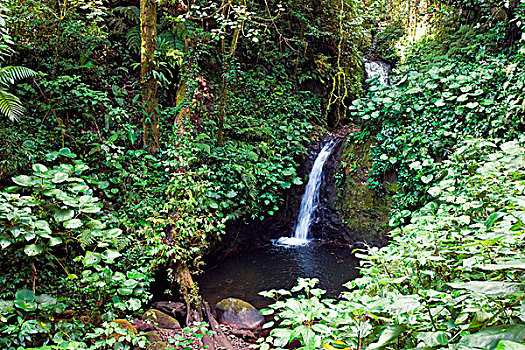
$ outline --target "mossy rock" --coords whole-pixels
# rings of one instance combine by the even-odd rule
[[[162,341],[162,339],[158,333],[151,331],[144,334],[144,335],[146,338],[150,343],[150,344],[154,344],[157,342]]]
[[[122,319],[116,319],[112,321],[109,323],[114,323],[118,325],[119,327],[128,331],[136,335],[138,334],[137,330],[129,321]]]
[[[115,324],[122,329],[127,330],[127,331],[133,333],[131,334],[137,335],[138,334],[137,330],[130,322],[123,319],[116,319],[112,321],[111,320],[110,324]],[[113,333],[108,336],[113,338],[118,342],[120,342],[120,340],[124,335],[116,333]]]
[[[150,322],[157,325],[159,327],[165,329],[180,329],[181,327],[178,321],[174,318],[166,314],[159,310],[155,309],[150,309],[142,317],[145,322]]]
[[[264,322],[264,318],[254,306],[242,300],[235,298],[228,298],[220,301],[215,308],[218,321],[229,325],[235,328],[244,329],[255,329],[260,327]]]
[[[102,319],[100,311],[96,310],[97,311],[93,311],[89,316],[89,323],[93,325],[98,327],[99,326],[102,324]]]
[[[168,346],[165,342],[161,341],[158,341],[150,345],[147,349],[148,350],[165,350]]]

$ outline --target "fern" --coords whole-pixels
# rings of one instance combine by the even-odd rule
[[[11,46],[13,43],[11,36],[9,34],[8,27],[7,22],[8,24],[8,17],[6,13],[10,10],[1,3],[0,6],[0,60],[8,56],[13,53]]]
[[[130,244],[131,240],[129,238],[122,236],[118,236],[120,237],[115,238],[113,242],[112,242],[117,250],[121,250],[128,246]]]
[[[136,6],[120,6],[122,7],[117,7],[113,10],[121,14],[127,19],[136,24],[140,24],[140,9]]]
[[[24,109],[19,98],[6,90],[7,88],[15,83],[16,81],[35,76],[37,74],[32,70],[24,67],[14,66],[9,66],[7,67],[0,68],[0,114],[6,116],[9,120],[14,121],[18,120],[18,118],[24,116]]]
[[[127,34],[127,44],[129,49],[138,52],[136,53],[140,53],[141,47],[141,35],[140,28],[141,27],[137,26],[135,27],[130,29],[130,30]]]
[[[181,37],[176,34],[178,33],[174,30],[171,32],[164,32],[159,35],[157,39],[157,43],[159,47],[164,45],[168,48],[171,49],[180,50],[180,51],[184,50],[184,41]]]
[[[9,67],[0,68],[0,84],[5,87],[10,84],[14,84],[18,80],[26,79],[27,78],[33,77],[37,74],[32,70],[26,67],[14,66],[7,66]]]
[[[21,118],[24,114],[24,109],[19,98],[12,94],[4,90],[0,90],[0,114],[7,116],[8,119],[12,121],[17,121],[20,116]]]
[[[79,236],[78,235],[78,240],[82,245],[89,246],[93,244],[96,240],[96,237],[92,234],[91,230],[83,230]]]

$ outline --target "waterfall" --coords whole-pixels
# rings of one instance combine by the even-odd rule
[[[386,63],[379,61],[374,61],[365,58],[364,66],[366,74],[366,78],[369,79],[376,77],[378,77],[379,81],[384,85],[391,85],[390,74],[391,70],[391,66]]]
[[[335,141],[331,141],[322,148],[315,161],[311,170],[305,192],[302,197],[301,205],[299,214],[293,237],[283,237],[278,240],[278,244],[293,245],[301,245],[307,243],[310,227],[319,199],[319,190],[322,178],[323,168],[336,143]]]

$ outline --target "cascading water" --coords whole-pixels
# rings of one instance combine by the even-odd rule
[[[386,85],[391,85],[390,74],[391,70],[391,66],[386,63],[379,61],[373,61],[365,58],[364,66],[367,79],[371,79],[377,77],[381,83],[381,84]]]
[[[319,196],[319,190],[322,178],[323,168],[334,147],[337,142],[331,141],[324,146],[314,162],[305,191],[302,198],[298,219],[293,237],[282,237],[277,242],[278,244],[289,245],[302,245],[308,243],[308,236],[314,213],[317,207]]]

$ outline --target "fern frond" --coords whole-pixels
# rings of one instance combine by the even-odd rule
[[[0,90],[0,114],[7,117],[10,121],[18,121],[18,118],[23,116],[25,111],[23,107],[19,98],[12,94],[4,90]]]
[[[113,10],[121,14],[127,19],[137,24],[141,23],[140,22],[140,9],[136,6],[120,6],[122,7],[117,7]]]
[[[95,237],[94,236],[90,230],[83,230],[79,236],[78,237],[79,242],[84,245],[88,246],[92,245],[95,241]]]
[[[9,84],[14,84],[16,81],[32,77],[33,77],[37,74],[34,71],[28,68],[19,66],[9,66],[0,68],[0,82],[3,86],[7,86]]]
[[[180,37],[176,35],[175,31],[171,32],[164,32],[159,35],[157,39],[157,45],[160,46],[163,44],[168,46],[169,48],[179,50],[184,50],[184,42]]]
[[[138,26],[131,28],[129,32],[127,34],[127,44],[129,49],[134,51],[138,53],[140,53],[141,47],[141,35],[140,28],[141,27]]]
[[[131,242],[131,240],[125,237],[117,237],[114,242],[114,245],[117,250],[121,250],[128,246]]]

